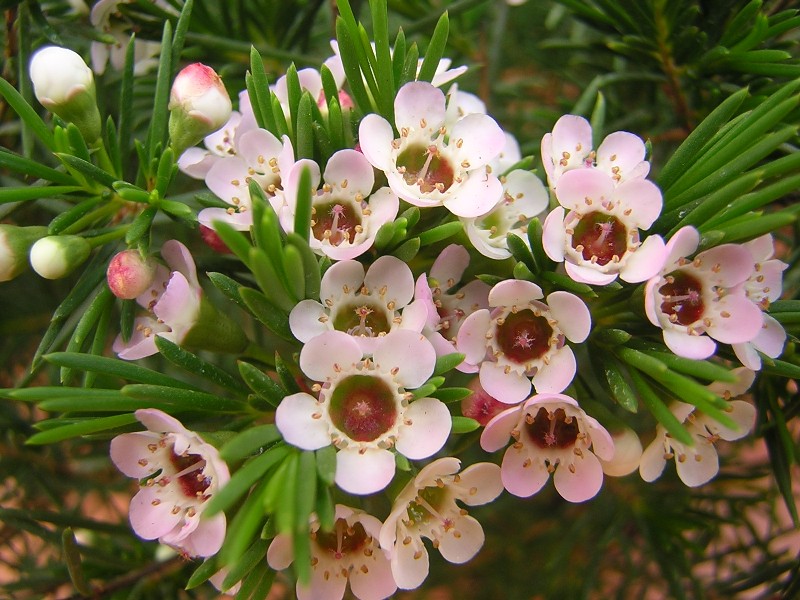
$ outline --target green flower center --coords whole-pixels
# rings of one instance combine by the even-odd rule
[[[339,308],[333,320],[334,329],[356,336],[375,337],[382,333],[390,332],[391,325],[384,308],[371,306],[369,300],[365,302],[345,305]]]
[[[398,155],[396,164],[401,169],[405,182],[409,185],[419,185],[421,193],[429,193],[436,190],[443,192],[450,188],[454,180],[454,171],[448,160],[442,157],[436,145],[426,147],[422,145],[411,145]]]
[[[312,232],[315,238],[321,241],[327,240],[332,245],[337,246],[344,242],[351,242],[359,231],[361,227],[361,217],[356,211],[351,202],[339,202],[334,201],[323,204],[313,206],[313,221]]]
[[[439,512],[445,499],[445,489],[438,487],[425,487],[418,492],[416,501],[410,502],[407,507],[407,512],[409,519],[409,525],[420,523],[433,519],[440,520]]]
[[[333,424],[352,440],[359,442],[371,442],[383,435],[393,427],[398,415],[396,394],[383,379],[367,375],[353,375],[346,377],[335,386],[331,395],[329,413]]]
[[[619,261],[627,250],[627,227],[615,217],[599,212],[592,212],[583,216],[574,228],[572,243],[574,249],[582,254],[583,259],[603,266],[613,261],[615,256]]]
[[[663,301],[660,307],[661,311],[669,316],[670,321],[686,326],[690,325],[701,318],[705,309],[702,297],[702,281],[684,271],[679,270],[673,272],[666,276],[667,283],[659,288],[659,293],[663,296]]]

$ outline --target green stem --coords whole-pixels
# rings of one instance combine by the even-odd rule
[[[93,249],[94,248],[104,245],[109,242],[124,238],[129,228],[129,225],[122,225],[109,232],[93,237],[86,237],[85,239]]]
[[[92,149],[96,150],[96,156],[98,160],[100,168],[109,173],[116,174],[116,169],[111,160],[102,138],[101,136],[100,138],[91,144]]]
[[[72,234],[76,234],[82,231],[92,224],[112,215],[116,213],[122,206],[122,202],[115,198],[107,204],[92,211],[85,215],[63,230],[61,233],[65,235]]]

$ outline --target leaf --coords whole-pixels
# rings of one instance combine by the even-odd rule
[[[429,245],[449,238],[463,231],[463,226],[461,221],[452,221],[454,222],[445,223],[422,232],[418,236],[421,246]]]
[[[70,578],[76,590],[83,596],[89,596],[93,593],[84,575],[80,552],[72,527],[67,527],[62,532],[62,551],[64,559],[66,563]]]
[[[65,164],[85,176],[89,179],[96,182],[112,190],[114,183],[118,180],[115,176],[107,172],[91,163],[76,156],[62,153],[56,153],[56,156]]]
[[[273,304],[265,295],[258,291],[247,287],[240,287],[239,292],[243,301],[251,313],[263,324],[274,333],[285,340],[294,341],[295,339],[289,326],[289,320],[285,312]]]
[[[28,439],[25,443],[28,445],[41,445],[53,443],[85,435],[122,427],[137,422],[137,420],[133,414],[125,414],[105,417],[93,418],[56,427],[35,434]]]
[[[195,588],[204,583],[214,575],[219,569],[216,556],[208,557],[200,566],[198,566],[189,578],[185,587],[186,591]]]
[[[448,13],[444,12],[439,19],[434,30],[427,48],[423,62],[419,69],[417,80],[430,82],[432,81],[444,53],[449,32],[449,20]]]
[[[287,243],[298,249],[301,255],[304,280],[305,298],[318,299],[320,292],[321,278],[319,264],[316,256],[306,241],[296,233],[292,232],[287,234]]]
[[[50,130],[32,107],[26,101],[23,97],[9,82],[0,77],[0,92],[8,104],[33,132],[36,136],[52,152],[55,148],[53,137]]]
[[[667,407],[636,369],[629,370],[629,372],[641,400],[658,422],[663,425],[669,434],[678,441],[689,446],[693,446],[694,442],[692,437],[683,425]]]
[[[280,433],[274,424],[266,424],[249,428],[237,434],[223,445],[220,451],[220,457],[228,463],[235,462],[246,458],[260,450],[269,446],[282,439]]]
[[[479,422],[471,418],[459,416],[452,416],[452,425],[451,434],[462,434],[471,432],[477,430],[480,426]]]
[[[312,188],[311,173],[309,167],[304,167],[301,171],[297,191],[294,222],[294,233],[302,239],[306,244],[309,242],[310,228],[310,224],[312,212],[312,195],[314,191]]]
[[[4,148],[0,148],[0,167],[6,168],[12,170],[25,174],[28,178],[40,178],[61,185],[72,186],[76,184],[75,180],[68,174],[54,169],[38,162],[29,159],[14,153]]]
[[[265,557],[268,545],[268,541],[259,539],[255,541],[251,547],[243,554],[229,570],[222,583],[221,589],[226,590],[228,589],[248,575],[259,563],[265,562]]]
[[[184,349],[162,336],[156,336],[155,344],[162,356],[175,365],[185,370],[233,392],[245,394],[248,390],[244,384],[230,374],[213,364],[203,360],[194,354]]]
[[[445,403],[452,403],[457,402],[466,398],[473,394],[473,390],[466,388],[449,387],[451,388],[440,388],[430,394],[430,397],[438,399]]]
[[[190,410],[227,413],[245,412],[247,405],[243,401],[218,396],[214,394],[198,391],[165,386],[145,384],[129,384],[122,388],[122,393],[133,398],[164,402]]]
[[[620,406],[629,412],[634,413],[638,412],[638,401],[637,396],[626,379],[623,373],[623,365],[611,355],[601,355],[601,361],[604,375],[611,395]]]
[[[278,383],[252,364],[242,361],[238,361],[239,372],[246,383],[252,391],[269,402],[273,407],[277,407],[287,394],[285,389]]]
[[[393,251],[391,254],[404,262],[410,262],[417,254],[421,245],[419,236],[406,241]]]
[[[74,192],[81,191],[80,186],[26,186],[24,187],[8,187],[0,188],[0,204],[33,200],[69,194]]]
[[[445,355],[438,356],[433,371],[433,375],[441,375],[448,372],[458,366],[464,361],[465,355],[461,353],[453,353]]]
[[[157,158],[157,148],[163,147],[167,136],[168,104],[172,79],[172,26],[170,21],[164,21],[163,30],[152,113],[146,143],[146,155],[149,162]],[[149,163],[144,169],[149,172]]]
[[[94,355],[74,353],[57,352],[46,355],[44,359],[55,366],[66,367],[95,372],[132,381],[187,390],[195,390],[194,386],[155,371],[122,360]]]
[[[321,481],[330,486],[334,485],[336,465],[336,450],[334,446],[328,445],[316,451],[316,465],[317,473]]]

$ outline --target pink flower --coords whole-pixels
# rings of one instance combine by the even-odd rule
[[[371,354],[383,335],[399,329],[410,329],[416,332],[421,331],[423,324],[419,318],[405,319],[400,313],[412,299],[414,288],[413,274],[404,262],[392,256],[383,256],[374,261],[365,274],[363,265],[354,259],[337,262],[326,271],[321,281],[320,302],[309,299],[299,302],[292,310],[289,316],[290,328],[297,339],[305,343],[324,332],[341,331],[353,337],[364,354]]]
[[[644,160],[646,153],[645,145],[639,137],[629,132],[616,132],[608,135],[594,153],[592,146],[592,129],[588,121],[582,117],[573,115],[564,115],[555,124],[552,132],[545,135],[542,140],[541,147],[542,160],[551,189],[556,190],[564,173],[576,169],[595,168],[611,176],[615,183],[621,183],[628,180],[645,178],[649,174],[650,164]]]
[[[699,233],[693,227],[684,227],[675,234],[666,245],[667,257],[661,273],[648,281],[645,290],[645,309],[650,322],[663,330],[664,343],[676,354],[685,358],[704,359],[714,354],[716,347],[714,340],[724,343],[737,344],[751,341],[758,335],[763,321],[760,308],[748,298],[742,285],[754,271],[752,256],[744,246],[725,244],[700,253],[692,261],[685,257],[694,253],[699,243]]]
[[[625,181],[616,186],[613,179],[600,170],[580,169],[570,171],[561,176],[556,194],[559,206],[548,215],[543,225],[543,244],[545,252],[554,261],[564,263],[568,275],[577,282],[604,286],[619,277],[628,282],[635,283],[647,280],[660,271],[666,257],[665,243],[660,236],[651,235],[642,244],[639,229],[648,229],[659,216],[662,206],[662,195],[653,183],[642,178]]]
[[[462,564],[472,559],[484,544],[484,533],[479,523],[458,505],[457,501],[473,506],[487,504],[499,496],[503,489],[498,466],[490,463],[477,463],[458,473],[460,460],[447,456],[430,463],[397,495],[391,513],[380,530],[380,544],[391,554],[391,570],[400,589],[413,589],[419,587],[428,575],[429,567],[428,552],[421,538],[429,538],[445,559],[451,563]]]
[[[156,409],[142,409],[135,412],[138,420],[147,427],[147,431],[119,435],[112,440],[110,450],[112,460],[119,470],[128,476],[140,480],[148,479],[131,501],[130,520],[134,532],[145,540],[156,539],[177,549],[189,556],[211,556],[219,550],[225,537],[226,523],[225,515],[221,513],[207,519],[201,519],[206,502],[229,481],[229,472],[227,466],[213,446],[205,442],[195,433],[187,430],[176,419]]]
[[[576,367],[575,356],[565,341],[582,342],[588,336],[591,326],[591,317],[588,309],[580,298],[567,292],[557,291],[547,296],[547,304],[542,302],[543,294],[540,287],[525,280],[506,280],[494,286],[489,295],[489,304],[494,310],[479,309],[465,320],[457,336],[457,349],[466,355],[465,362],[480,366],[480,384],[489,394],[502,402],[513,404],[521,401],[529,395],[532,383],[537,392],[561,392],[573,379]]]
[[[421,331],[435,347],[438,357],[456,352],[455,339],[465,318],[477,310],[488,307],[488,294],[491,287],[479,280],[473,280],[458,288],[470,259],[469,252],[462,246],[452,243],[442,251],[433,263],[428,278],[423,274],[418,278],[415,288],[415,301],[409,308],[425,307],[425,326]],[[463,363],[457,368],[465,372],[477,372],[477,367]]]
[[[239,231],[248,231],[252,224],[251,201],[249,189],[249,182],[254,179],[263,189],[275,211],[279,212],[284,204],[282,185],[282,178],[288,174],[294,164],[294,150],[288,137],[284,136],[282,142],[267,130],[256,128],[244,132],[236,140],[235,155],[221,157],[210,167],[205,177],[206,184],[213,193],[232,206],[226,209],[215,207],[203,209],[197,216],[201,224],[213,228],[213,222],[217,220],[224,221]]]
[[[379,491],[388,485],[395,473],[395,458],[390,448],[413,460],[427,458],[442,448],[450,432],[452,419],[446,405],[434,398],[415,399],[407,390],[420,387],[433,373],[436,358],[434,348],[419,334],[411,331],[399,330],[380,338],[376,344],[371,358],[364,359],[362,349],[353,337],[339,331],[329,331],[315,337],[304,346],[300,354],[300,367],[310,379],[323,383],[312,388],[319,393],[318,399],[306,393],[297,393],[283,399],[276,412],[275,422],[286,442],[307,450],[314,450],[333,444],[338,449],[335,479],[338,486],[349,493],[363,495]]]
[[[372,245],[378,230],[384,224],[395,219],[399,206],[399,198],[387,187],[383,187],[372,193],[374,182],[374,169],[359,151],[344,149],[335,153],[328,161],[323,178],[324,182],[321,190],[316,189],[319,185],[319,167],[312,160],[299,160],[289,173],[284,189],[286,205],[280,216],[285,231],[292,231],[300,176],[303,168],[310,168],[313,189],[318,191],[312,196],[312,217],[310,246],[316,252],[337,260],[353,259],[365,253]]]
[[[362,151],[371,164],[386,174],[390,187],[399,197],[416,206],[424,207],[443,206],[458,216],[474,217],[490,211],[502,195],[502,185],[495,175],[489,172],[487,165],[503,148],[506,136],[492,118],[482,114],[472,114],[460,119],[449,131],[445,125],[446,103],[444,94],[429,83],[412,82],[402,86],[395,99],[396,125],[401,137],[395,138],[392,125],[381,116],[374,114],[367,115],[360,124],[359,139]]]
[[[569,502],[583,502],[595,496],[602,486],[603,470],[599,459],[611,460],[614,455],[614,443],[608,432],[593,418],[587,415],[570,396],[559,394],[540,394],[532,397],[522,404],[500,413],[491,420],[481,435],[481,445],[484,450],[493,452],[505,447],[511,437],[514,441],[504,453],[501,469],[503,485],[508,492],[521,497],[531,496],[542,488],[552,472],[556,491]]]
[[[180,170],[191,177],[198,179],[204,179],[212,166],[221,158],[237,155],[237,139],[244,132],[240,126],[243,116],[237,111],[232,111],[230,118],[220,129],[210,134],[204,138],[205,149],[198,147],[191,147],[181,154],[177,162]]]
[[[397,589],[390,567],[388,559],[377,543],[382,522],[363,511],[336,504],[334,531],[328,532],[320,530],[320,524],[316,515],[312,516],[310,527],[312,576],[308,586],[297,582],[296,591],[298,600],[340,600],[344,595],[348,580],[353,595],[360,600],[381,600],[392,595]],[[274,538],[267,551],[267,561],[270,567],[276,570],[286,569],[294,560],[293,549],[290,535],[280,534]]]
[[[782,273],[789,266],[782,261],[772,258],[774,254],[774,247],[771,234],[767,234],[742,245],[751,253],[754,264],[754,271],[743,285],[747,297],[765,312],[770,303],[780,298],[782,291]],[[754,370],[760,370],[762,362],[759,351],[771,358],[776,358],[781,355],[786,339],[786,332],[778,321],[764,312],[762,328],[756,336],[748,342],[732,344],[734,352],[745,367]]]
[[[186,247],[175,239],[164,243],[161,253],[168,266],[158,265],[150,286],[136,298],[138,304],[150,311],[150,315],[136,318],[133,335],[127,343],[123,341],[121,335],[116,338],[112,348],[121,359],[133,360],[156,354],[155,335],[159,334],[168,339],[179,344],[198,320],[200,313],[202,291],[200,287],[193,258]]]
[[[306,68],[297,71],[301,91],[307,91],[315,101],[324,114],[327,114],[327,105],[320,71],[312,68]],[[328,68],[332,75],[341,99],[343,93],[349,99],[341,89],[345,81],[346,77],[343,65],[339,55],[335,54],[324,61],[324,65]],[[288,89],[286,75],[279,78],[271,88],[281,105],[287,118],[290,113]],[[340,104],[344,109],[344,104]]]
[[[657,425],[655,438],[642,454],[639,470],[642,479],[649,482],[656,480],[662,474],[667,460],[675,458],[677,474],[683,483],[690,487],[697,487],[711,480],[719,472],[719,461],[715,444],[719,439],[734,441],[746,436],[755,424],[756,412],[754,407],[746,401],[736,400],[728,403],[727,414],[739,427],[735,429],[725,427],[712,418],[696,410],[694,406],[680,402],[675,402],[670,406],[670,410],[689,432],[694,442],[692,446],[688,446],[671,437],[662,425]],[[754,372],[746,369],[736,369],[740,381],[736,384],[714,384],[708,388],[728,399],[744,393],[751,385],[755,376]]]

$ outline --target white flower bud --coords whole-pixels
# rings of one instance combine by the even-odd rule
[[[152,283],[156,272],[157,263],[153,257],[143,258],[138,250],[128,249],[115,255],[110,262],[107,271],[107,282],[112,293],[120,299],[134,299],[146,291]]]
[[[635,471],[639,466],[643,450],[640,439],[632,429],[626,427],[619,431],[612,432],[615,450],[614,456],[608,461],[601,459],[600,460],[604,473],[609,476],[620,477],[627,475]]]
[[[34,243],[30,251],[30,263],[36,273],[47,279],[59,279],[65,277],[86,260],[91,252],[91,246],[82,236],[65,235],[63,236],[52,236],[43,238]]]
[[[71,50],[55,46],[47,46],[37,51],[33,56],[30,63],[30,75],[36,97],[43,106],[66,121],[74,123],[80,130],[87,142],[93,142],[100,136],[101,120],[97,106],[94,81],[92,71],[78,54]]]
[[[25,270],[28,266],[28,253],[34,242],[47,234],[47,228],[40,226],[22,227],[0,223],[0,282],[12,280]]]
[[[193,63],[179,72],[174,81],[171,91],[169,107],[170,111],[169,132],[173,148],[178,156],[187,148],[194,145],[207,135],[221,128],[228,120],[232,111],[231,100],[220,78],[213,69],[200,63]]]

